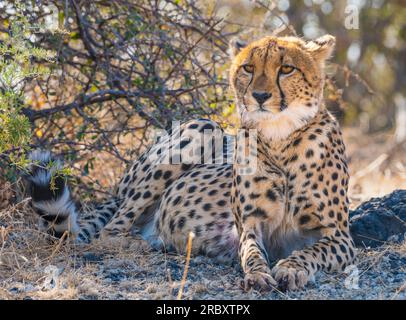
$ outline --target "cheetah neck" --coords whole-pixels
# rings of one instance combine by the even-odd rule
[[[258,131],[258,135],[262,137],[262,139],[275,143],[279,143],[285,141],[296,132],[306,127],[318,119],[316,118],[326,110],[324,105],[321,101],[309,107],[310,106],[305,106],[299,103],[292,103],[283,111],[276,114],[269,112],[246,112],[241,115],[241,123],[243,128],[248,129],[255,129]]]
[[[264,134],[260,131],[258,135],[258,144],[262,147],[264,152],[270,157],[272,158],[276,155],[281,155],[285,153],[289,148],[292,144],[294,140],[300,136],[304,132],[317,125],[324,117],[328,116],[328,112],[324,105],[319,108],[317,113],[309,120],[305,124],[293,131],[283,139],[269,137],[269,135]]]

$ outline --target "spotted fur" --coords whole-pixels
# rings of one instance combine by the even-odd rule
[[[336,120],[326,109],[323,103],[324,65],[334,46],[334,37],[326,35],[312,42],[290,37],[283,38],[267,37],[246,46],[235,40],[234,56],[230,72],[230,81],[239,111],[243,136],[250,137],[250,130],[257,129],[256,150],[249,143],[249,139],[236,140],[224,134],[218,124],[209,120],[191,120],[161,139],[133,163],[117,186],[114,197],[95,209],[92,215],[79,221],[76,207],[72,207],[68,186],[61,180],[59,194],[50,194],[47,179],[39,179],[39,173],[34,170],[31,176],[33,205],[44,220],[52,221],[54,230],[71,232],[78,241],[87,241],[99,236],[105,240],[134,231],[144,237],[154,248],[184,252],[189,233],[194,232],[192,253],[208,255],[222,262],[240,261],[244,274],[243,286],[247,290],[254,288],[265,290],[277,287],[286,290],[301,289],[320,270],[329,271],[344,270],[355,258],[354,244],[349,233],[347,188],[349,178],[344,146],[339,126]],[[255,167],[239,158],[240,150],[250,154],[256,151]],[[208,139],[202,139],[207,131],[217,131]],[[35,197],[39,190],[46,191],[47,197]],[[169,143],[175,137],[179,138],[177,143]],[[230,153],[235,155],[230,163]]]

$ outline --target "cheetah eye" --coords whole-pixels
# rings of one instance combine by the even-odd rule
[[[293,72],[295,69],[294,67],[287,65],[282,65],[280,68],[281,75],[282,74],[287,75]]]
[[[252,65],[247,65],[249,64],[245,65],[242,66],[245,72],[252,74],[254,71],[254,66]]]

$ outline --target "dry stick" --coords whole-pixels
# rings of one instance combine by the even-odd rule
[[[55,248],[51,254],[51,256],[49,258],[50,262],[52,260],[54,256],[60,248],[63,242],[68,235],[70,233],[67,231],[65,231],[62,236],[59,240]]]
[[[194,233],[192,232],[190,232],[188,238],[187,247],[187,251],[185,267],[183,275],[181,282],[180,287],[177,298],[177,300],[181,300],[182,295],[183,291],[185,285],[189,267],[191,253],[192,247],[192,241],[194,237]]]
[[[397,298],[402,291],[406,290],[406,282],[404,282],[396,291],[392,297],[391,296],[391,300],[393,300]]]
[[[378,256],[377,259],[374,255],[372,258],[372,259],[375,258],[375,260],[370,263],[369,264],[364,271],[359,274],[359,278],[363,275],[375,265],[377,264],[379,259],[383,257],[385,253],[389,250],[389,247],[384,247],[383,251],[382,252],[378,252],[376,256]]]
[[[163,82],[166,83],[170,78],[173,73],[178,67],[187,55],[204,39],[219,23],[223,21],[223,19],[220,19],[212,25],[209,28],[192,46],[188,48],[188,50],[182,55],[178,61],[170,71],[166,77]]]

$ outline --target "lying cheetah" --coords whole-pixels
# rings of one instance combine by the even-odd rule
[[[56,162],[53,168],[48,165],[51,158],[49,152],[33,152],[32,157],[35,163],[28,178],[31,186],[32,203],[44,225],[56,238],[68,231],[77,242],[88,242],[94,237],[105,239],[134,231],[146,239],[154,248],[184,252],[189,233],[194,232],[192,253],[208,255],[222,262],[232,262],[239,257],[245,276],[243,283],[244,289],[268,290],[277,287],[283,290],[301,289],[320,270],[342,270],[354,260],[355,254],[354,244],[349,233],[347,188],[349,179],[344,146],[338,123],[323,104],[324,66],[332,52],[335,42],[334,37],[327,35],[312,41],[306,41],[293,37],[266,37],[248,45],[233,40],[231,50],[233,57],[230,73],[230,81],[240,116],[242,140],[225,135],[217,123],[209,120],[194,120],[177,127],[169,134],[164,136],[138,159],[133,164],[117,186],[114,197],[99,205],[91,214],[81,218],[63,177],[55,177],[56,190],[50,190],[51,172],[61,164]],[[250,160],[242,159],[241,154],[256,155]],[[251,132],[257,133],[254,139],[249,139]]]

